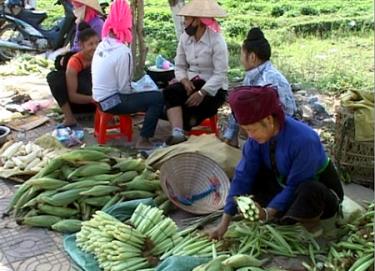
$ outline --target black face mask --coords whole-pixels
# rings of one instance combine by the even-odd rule
[[[185,28],[185,32],[190,36],[191,36],[195,35],[198,29],[198,26],[192,26],[192,25],[194,21],[194,20]]]

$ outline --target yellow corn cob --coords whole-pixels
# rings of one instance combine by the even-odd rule
[[[37,216],[25,217],[22,222],[23,224],[36,227],[50,227],[54,224],[60,221],[61,219],[60,217],[48,215],[41,215]]]

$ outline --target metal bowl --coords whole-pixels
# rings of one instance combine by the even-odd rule
[[[9,135],[11,130],[8,127],[4,126],[0,126],[0,145],[4,144],[6,141],[7,136]]]

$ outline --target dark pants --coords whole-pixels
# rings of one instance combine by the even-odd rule
[[[51,90],[51,92],[60,107],[61,107],[67,103],[69,103],[73,113],[78,113],[95,112],[96,107],[92,104],[75,104],[69,101],[69,97],[66,82],[65,70],[56,70],[50,72],[47,76],[47,81]],[[78,74],[78,93],[85,95],[92,96],[92,84],[91,73],[90,69],[85,69]]]
[[[121,102],[120,104],[108,110],[107,112],[115,114],[130,114],[140,112],[145,112],[145,116],[143,124],[140,135],[145,138],[150,138],[154,136],[156,127],[159,119],[163,112],[164,105],[164,101],[161,92],[157,91],[146,92],[129,94],[120,94]]]
[[[184,130],[189,131],[195,126],[199,125],[204,119],[214,116],[225,101],[227,95],[227,91],[220,89],[214,97],[212,96],[206,95],[203,100],[201,104],[195,107],[189,107],[185,106],[185,103],[189,97],[184,87],[181,83],[176,83],[171,85],[164,89],[163,93],[167,110],[170,108],[181,106],[183,111],[183,118]],[[197,91],[201,89],[205,83],[205,81],[200,79],[192,80],[196,90]]]
[[[299,219],[310,219],[318,217],[325,219],[332,217],[338,212],[340,203],[343,199],[343,191],[340,180],[335,169],[331,161],[326,169],[319,175],[319,180],[313,180],[302,183],[298,186],[295,192],[294,199],[290,206],[286,212],[278,215],[281,222],[290,222],[292,223]],[[254,184],[253,192],[254,198],[262,207],[266,207],[269,203],[282,189],[271,171],[262,169],[257,176],[256,182]]]

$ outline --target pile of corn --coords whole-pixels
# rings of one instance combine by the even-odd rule
[[[21,185],[14,195],[6,214],[13,214],[20,223],[32,226],[45,227],[64,232],[74,232],[79,230],[81,220],[88,220],[95,211],[123,201],[136,199],[153,197],[162,208],[169,206],[169,202],[160,190],[160,181],[157,173],[145,167],[145,162],[140,158],[136,159],[130,158],[113,158],[108,155],[105,148],[96,147],[71,151],[63,154],[50,161],[38,174]]]
[[[47,161],[57,156],[59,154],[52,149],[45,149],[36,144],[29,142],[28,143],[8,141],[0,150],[0,171],[5,170],[15,170],[37,172],[39,171],[46,165]]]
[[[97,211],[91,220],[83,222],[81,231],[77,235],[77,245],[84,251],[93,254],[97,260],[100,267],[106,271],[135,270],[154,270],[148,269],[157,265],[159,261],[171,255],[178,255],[185,256],[189,255],[200,256],[206,255],[211,256],[211,251],[214,244],[204,236],[200,236],[196,233],[191,233],[186,236],[183,235],[187,232],[178,231],[176,224],[171,219],[164,216],[163,211],[155,207],[146,206],[141,203],[136,209],[127,224],[123,223],[115,218],[101,211]],[[221,248],[221,242],[216,245]]]
[[[326,263],[324,264],[325,270],[340,271],[348,270],[351,271],[359,271],[372,270],[370,269],[374,264],[374,228],[375,224],[374,223],[375,205],[373,203],[368,206],[367,212],[351,223],[344,225],[343,239],[329,247],[330,249]],[[310,270],[314,270],[312,266]]]
[[[20,75],[41,74],[45,74],[51,71],[54,67],[53,62],[41,56],[35,56],[27,54],[23,54],[11,60],[9,64],[2,67],[0,67],[0,75],[8,76],[9,75]]]

